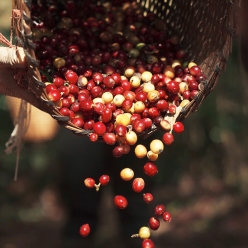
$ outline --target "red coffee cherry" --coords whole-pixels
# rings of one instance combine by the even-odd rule
[[[147,203],[151,203],[153,200],[153,195],[150,193],[147,193],[143,194],[143,200]]]
[[[119,195],[118,195],[114,197],[114,204],[120,209],[125,209],[127,207],[128,203],[127,199],[123,196]]]
[[[161,204],[159,206],[158,204],[155,208],[155,209],[154,213],[158,216],[162,216],[162,215],[165,211],[165,206]]]
[[[155,217],[151,217],[149,220],[149,227],[153,230],[157,230],[159,228],[160,224],[160,223],[159,219]]]
[[[110,179],[111,178],[107,175],[102,175],[99,179],[99,183],[103,186],[107,185],[109,183]]]
[[[81,236],[86,237],[90,234],[90,228],[89,224],[83,224],[80,228],[79,232]]]
[[[173,126],[173,129],[176,133],[180,133],[184,131],[184,125],[180,122],[175,122]]]
[[[162,216],[163,220],[166,222],[171,222],[171,220],[172,218],[170,213],[168,212],[164,212]]]

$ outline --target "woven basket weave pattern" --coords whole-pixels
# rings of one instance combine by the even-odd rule
[[[218,80],[220,74],[225,68],[226,63],[232,47],[232,39],[235,34],[236,27],[237,25],[235,19],[237,8],[237,4],[229,0],[173,0],[138,0],[137,2],[143,7],[145,11],[150,11],[156,14],[160,18],[165,21],[168,31],[170,35],[177,35],[180,39],[180,44],[188,53],[188,60],[194,61],[201,66],[204,74],[208,79],[200,84],[201,89],[198,95],[187,106],[183,108],[178,118],[180,120],[184,119],[192,112],[196,110],[208,94],[214,87]],[[13,0],[13,9],[19,9],[22,13],[21,22],[16,21],[14,24],[18,42],[25,49],[29,64],[28,74],[30,79],[29,84],[29,88],[38,98],[42,99],[48,111],[60,124],[77,133],[86,134],[89,132],[75,126],[70,122],[68,117],[62,116],[59,112],[48,99],[44,89],[44,83],[42,83],[35,55],[34,48],[32,41],[31,23],[30,18],[31,0]]]

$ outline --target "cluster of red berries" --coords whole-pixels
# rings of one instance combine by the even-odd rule
[[[198,94],[200,80],[206,80],[200,67],[193,62],[186,62],[187,53],[179,45],[179,37],[168,37],[165,22],[149,12],[144,15],[144,11],[136,2],[117,0],[103,4],[97,4],[90,1],[79,1],[67,0],[65,4],[61,4],[58,0],[45,1],[41,4],[34,4],[32,10],[33,32],[37,58],[40,62],[40,70],[46,86],[44,90],[48,99],[52,101],[62,116],[67,116],[69,123],[80,130],[87,130],[89,139],[95,143],[99,138],[109,145],[115,145],[112,152],[114,157],[119,157],[130,152],[131,146],[135,145],[134,152],[138,159],[147,157],[148,161],[144,166],[144,173],[149,176],[154,176],[159,172],[155,162],[159,155],[164,149],[164,145],[170,145],[174,140],[173,132],[180,133],[184,131],[184,125],[176,120],[182,108],[188,104]],[[125,182],[133,179],[132,187],[135,192],[142,192],[146,184],[142,178],[134,178],[134,171],[130,168],[125,168],[120,172],[120,176]],[[143,135],[157,129],[165,130],[161,140],[155,139],[151,142],[149,148],[137,143],[139,135]],[[87,187],[99,189],[100,185],[106,185],[109,181],[109,175],[104,175],[99,178],[98,185],[93,178],[86,178],[84,182]],[[147,226],[140,230],[139,236],[144,239],[142,247],[153,247],[148,235]],[[129,203],[124,196],[117,195],[114,199],[114,203],[118,208],[125,209]],[[159,226],[159,220],[154,216],[149,222],[150,229],[156,230]],[[163,217],[164,221],[170,221],[171,217],[168,212],[156,210],[156,214]],[[81,227],[80,232],[83,236],[88,236],[90,229],[87,223]],[[153,200],[152,194],[146,193],[143,200],[148,203]]]

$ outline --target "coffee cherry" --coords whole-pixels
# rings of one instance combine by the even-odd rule
[[[83,224],[80,228],[79,232],[81,236],[86,237],[90,234],[90,228],[89,224]]]
[[[146,157],[147,151],[146,147],[143,145],[140,144],[136,146],[134,151],[136,156],[136,157],[141,158],[142,158]]]
[[[135,98],[137,101],[146,102],[147,98],[147,93],[143,91],[140,91],[136,93]]]
[[[143,82],[147,82],[151,81],[152,75],[153,74],[149,71],[146,71],[141,74],[141,79]]]
[[[162,99],[159,100],[157,101],[156,106],[157,107],[159,111],[164,112],[168,110],[169,106],[168,102],[166,100]],[[159,97],[161,98],[161,96]]]
[[[162,142],[163,141],[157,140],[159,139],[154,139],[150,144],[150,149],[153,153],[158,154],[159,154],[164,150],[164,146]]]
[[[148,239],[150,236],[150,229],[148,227],[144,226],[139,229],[139,233],[138,234],[134,234],[131,236],[132,238],[136,237],[140,237],[142,239]]]
[[[109,123],[112,119],[113,114],[111,109],[109,108],[104,108],[102,111],[101,115],[99,119],[100,120],[104,123]]]
[[[160,96],[159,92],[157,90],[153,90],[149,92],[148,91],[147,98],[150,102],[157,102],[159,100]]]
[[[184,107],[190,103],[191,102],[187,99],[184,99],[180,104],[181,107]]]
[[[66,80],[71,84],[76,84],[78,80],[78,75],[74,72],[70,70],[68,70],[65,75]]]
[[[156,161],[158,158],[158,154],[153,153],[152,151],[148,151],[147,154],[147,158],[151,161]]]
[[[60,100],[61,96],[61,95],[60,91],[56,89],[53,89],[49,91],[47,95],[48,95],[48,99],[53,102],[56,102]]]
[[[142,242],[142,248],[155,248],[155,246],[154,242],[150,239],[144,239]]]
[[[127,181],[131,180],[134,176],[134,171],[132,169],[128,168],[124,168],[120,173],[120,177],[125,181]]]
[[[166,131],[170,131],[171,129],[171,124],[166,120],[162,119],[159,124],[160,124],[161,128]]]
[[[116,107],[121,107],[123,102],[125,99],[123,95],[119,94],[116,94],[118,95],[115,95],[113,99],[113,103],[114,103]]]
[[[130,145],[126,143],[125,143],[121,144],[121,145],[123,149],[123,153],[125,154],[128,154],[129,153],[131,148],[130,149]]]
[[[174,104],[170,104],[168,110],[169,114],[174,115],[176,112],[176,106]]]
[[[145,106],[144,102],[140,101],[138,101],[134,103],[134,112],[136,113],[140,113],[144,111],[145,107]]]
[[[173,135],[170,133],[167,132],[165,133],[164,134],[162,137],[163,142],[167,145],[169,145],[173,143],[174,139]]]
[[[139,77],[135,75],[130,78],[131,86],[134,88],[138,88],[140,86],[141,82]]]
[[[193,66],[189,68],[189,70],[190,74],[196,77],[202,74],[201,68],[198,66]]]
[[[90,133],[89,136],[90,141],[95,142],[98,140],[98,135],[95,133]]]
[[[125,136],[126,140],[129,145],[134,145],[137,141],[138,138],[137,135],[134,131],[128,131]]]
[[[127,78],[131,78],[133,75],[135,71],[135,68],[133,66],[129,66],[125,69],[124,74]]]
[[[100,136],[103,136],[101,135],[105,134],[106,130],[106,127],[104,123],[100,122],[97,122],[93,124],[93,129],[96,134]]]
[[[130,117],[126,114],[119,114],[118,116],[117,114],[116,121],[116,125],[122,125],[126,127],[127,126],[130,124]]]
[[[113,133],[106,133],[103,135],[103,139],[106,144],[110,145],[114,145],[116,142],[116,135]]]
[[[146,128],[145,121],[144,119],[139,119],[141,120],[134,120],[132,123],[133,130],[137,133],[142,133],[144,132]]]
[[[107,185],[109,183],[110,179],[111,178],[107,175],[102,175],[99,179],[99,183],[103,186]]]
[[[95,180],[91,178],[86,178],[84,181],[85,186],[89,188],[94,188],[95,186]]]
[[[80,101],[79,106],[82,111],[91,111],[93,106],[93,101],[90,99],[87,99]]]
[[[156,175],[158,172],[157,165],[156,167],[155,163],[151,162],[147,162],[144,166],[143,168],[146,175],[151,176],[151,177]]]
[[[70,111],[67,107],[63,107],[58,111],[62,114],[61,115],[65,116],[69,116],[70,115]]]
[[[162,215],[165,211],[165,206],[161,204],[159,206],[158,204],[155,208],[154,213],[158,216],[162,216]]]
[[[132,183],[132,188],[136,193],[137,191],[137,193],[142,191],[143,190],[145,186],[145,182],[144,181],[142,178],[135,178]]]
[[[139,231],[139,237],[142,239],[148,239],[150,236],[150,229],[147,227],[141,227]]]
[[[171,222],[171,218],[172,220],[171,215],[169,212],[164,212],[162,215],[163,220],[166,222]]]
[[[123,196],[119,195],[118,195],[114,197],[114,204],[120,209],[125,209],[127,207],[128,203],[127,199]]]
[[[147,93],[148,93],[155,90],[155,87],[152,83],[148,82],[149,83],[144,83],[143,86],[143,91]]]
[[[175,75],[173,68],[170,66],[166,66],[163,72],[164,75],[168,78],[172,79],[176,76]]]
[[[198,66],[197,65],[195,62],[191,61],[188,65],[188,67],[189,69],[194,66]]]
[[[173,129],[176,133],[180,133],[184,131],[184,125],[180,122],[175,122],[173,126]]]
[[[147,203],[151,203],[153,200],[153,195],[150,193],[147,193],[143,194],[143,200]]]
[[[120,124],[120,125],[117,124],[115,128],[115,132],[118,136],[123,137],[126,135],[127,131],[127,130],[126,126]]]
[[[66,63],[65,59],[58,57],[55,59],[54,58],[53,65],[54,67],[58,69],[63,66],[65,66]]]
[[[160,223],[159,219],[155,217],[151,217],[149,220],[149,227],[153,230],[157,230],[159,228],[160,224]]]
[[[121,157],[124,153],[124,148],[123,147],[119,145],[120,146],[116,146],[113,150],[112,153],[114,157]]]
[[[73,124],[78,127],[82,128],[84,126],[84,122],[82,118],[80,117],[76,117],[71,120],[72,124]]]
[[[60,86],[64,85],[65,80],[59,77],[57,77],[53,79],[53,84],[57,87],[59,88]]]
[[[133,105],[133,101],[129,99],[125,99],[122,103],[122,106],[121,106],[123,110],[127,112],[128,111],[130,110]]]
[[[113,101],[113,94],[110,92],[104,92],[101,97],[103,98],[101,99],[103,99],[105,104],[110,103]]]

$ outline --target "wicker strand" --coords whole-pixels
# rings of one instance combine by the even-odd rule
[[[28,128],[30,120],[31,108],[30,104],[23,100],[21,100],[20,106],[16,122],[15,127],[9,139],[6,143],[5,145],[6,147],[5,152],[8,154],[12,153],[15,148],[16,148],[16,155],[17,153],[16,160],[16,164],[15,168],[14,181],[16,181],[17,180],[19,163],[21,149],[22,147],[23,136],[24,136]]]
[[[30,120],[30,114],[31,108],[30,104],[23,100],[21,102],[17,118],[15,121],[15,126],[13,131],[9,139],[6,143],[6,147],[5,152],[8,154],[12,153],[15,148],[16,150],[16,164],[14,176],[14,179],[16,182],[18,173],[19,162],[22,145],[23,138],[28,128]],[[12,11],[11,25],[10,42],[4,37],[0,34],[0,41],[9,47],[13,47],[12,43],[13,35],[13,31],[14,29],[21,33],[21,29],[22,11],[21,5],[20,3],[19,8],[15,8],[19,5],[16,2],[13,6]],[[21,86],[22,87],[26,87],[30,84],[30,79],[25,71],[17,70],[14,78],[17,82],[17,87]]]

